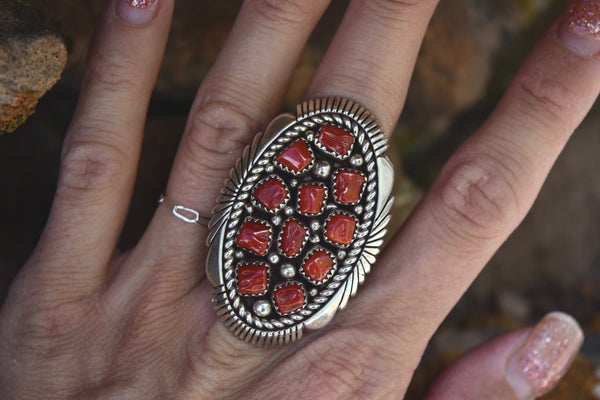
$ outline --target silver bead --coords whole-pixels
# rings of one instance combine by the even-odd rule
[[[318,235],[313,235],[310,239],[310,240],[312,243],[316,243],[320,242],[320,239]]]
[[[290,207],[287,207],[284,211],[285,214],[289,216],[293,215],[294,211],[294,209]]]
[[[270,164],[266,166],[265,169],[266,172],[270,173],[274,171],[274,166]]]
[[[298,181],[294,179],[289,182],[289,183],[291,187],[296,187],[298,185]]]
[[[269,262],[274,264],[279,262],[279,256],[276,254],[274,253],[268,256],[268,258]]]
[[[281,275],[285,278],[292,278],[295,276],[296,272],[294,266],[290,264],[284,264],[281,268],[280,273],[281,271]]]
[[[325,178],[329,175],[331,171],[331,167],[328,163],[324,161],[321,161],[316,164],[315,169],[315,173],[318,177]]]
[[[247,205],[245,208],[247,213],[250,214],[252,214],[254,209],[251,205]]]
[[[358,205],[354,208],[354,210],[356,213],[357,214],[362,214],[364,210],[364,208],[362,206]]]
[[[275,215],[271,220],[272,224],[278,226],[282,221],[281,217],[279,215]]]
[[[310,292],[311,297],[312,296],[316,296],[318,292],[317,289],[313,288]]]
[[[360,166],[362,165],[364,161],[362,156],[359,154],[353,154],[350,159],[350,163],[354,166]]]
[[[341,251],[338,251],[337,255],[338,259],[343,259],[348,254],[343,250],[339,250]]]
[[[269,302],[265,300],[260,300],[254,303],[253,309],[256,315],[261,316],[259,317],[264,317],[270,314],[271,312],[271,306]]]
[[[321,225],[319,221],[315,220],[310,223],[310,228],[314,231],[316,231],[320,229]]]
[[[315,136],[313,131],[308,131],[305,137],[306,137],[306,140],[310,142],[311,141],[313,141]]]
[[[236,252],[235,253],[235,257],[240,259],[243,258],[244,254],[242,251],[238,251]]]

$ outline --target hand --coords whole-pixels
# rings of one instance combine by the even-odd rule
[[[64,398],[207,398],[402,398],[429,338],[488,260],[526,214],[559,152],[596,98],[600,85],[599,41],[575,19],[586,6],[600,19],[599,1],[578,2],[572,15],[553,26],[533,50],[490,118],[449,160],[434,185],[384,251],[359,295],[325,328],[290,346],[261,348],[239,341],[217,319],[211,303],[211,288],[204,275],[206,229],[180,221],[161,205],[138,245],[124,254],[115,251],[134,183],[148,101],[159,68],[169,28],[173,0],[138,9],[121,0],[109,0],[93,44],[81,97],[64,145],[58,189],[48,223],[36,249],[13,284],[0,316],[0,396],[7,399]],[[227,43],[199,90],[165,191],[172,200],[209,215],[222,183],[245,145],[277,113],[297,59],[315,24],[329,3],[325,0],[249,0],[244,3]],[[355,99],[373,112],[386,132],[392,132],[403,103],[419,47],[436,1],[353,0],[341,25],[308,90],[306,98],[337,95]],[[560,377],[581,344],[582,334],[576,323],[565,314],[552,313],[537,326],[508,334],[467,354],[438,380],[429,395],[429,399],[527,399],[547,392]]]

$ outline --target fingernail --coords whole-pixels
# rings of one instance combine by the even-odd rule
[[[588,56],[594,55],[600,52],[600,0],[574,0],[571,4],[566,17],[559,28],[558,35],[567,48],[579,55]]]
[[[536,325],[519,350],[508,359],[505,370],[506,380],[513,389],[518,399],[532,399],[548,392],[553,388],[566,372],[579,350],[583,341],[583,334],[580,327],[574,319],[565,313],[554,312],[547,315]]]
[[[156,12],[158,0],[117,0],[117,13],[120,18],[127,23],[133,25],[141,25],[150,21],[154,16]]]

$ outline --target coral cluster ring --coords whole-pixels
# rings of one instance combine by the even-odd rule
[[[215,287],[214,302],[220,316],[235,335],[244,340],[261,345],[289,343],[299,339],[305,330],[314,330],[326,325],[338,309],[342,309],[368,273],[383,242],[392,202],[393,166],[385,155],[387,140],[372,115],[362,106],[348,99],[330,97],[307,101],[298,106],[297,115],[283,114],[273,120],[264,133],[258,134],[231,171],[209,224],[207,276]]]

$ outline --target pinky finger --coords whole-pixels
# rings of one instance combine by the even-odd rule
[[[535,327],[506,334],[482,345],[468,353],[451,366],[434,384],[425,400],[482,399],[530,400],[545,394],[551,390],[565,374],[583,342],[583,334],[576,321],[568,315],[556,311],[545,316]]]

